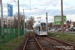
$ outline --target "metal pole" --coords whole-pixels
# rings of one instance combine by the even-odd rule
[[[3,9],[2,4],[2,0],[1,1],[1,24],[2,34],[2,38],[4,38],[3,26]]]
[[[24,20],[24,35],[25,33],[25,18],[24,14],[24,10],[23,8],[23,12]]]
[[[48,33],[48,15],[46,11],[46,25],[47,35]]]
[[[41,30],[41,16],[40,18],[40,32]]]
[[[10,29],[11,27],[11,18],[10,20]]]
[[[19,0],[18,1],[18,37],[20,40],[20,23],[19,12]]]
[[[64,29],[63,18],[63,0],[61,0],[61,12],[62,24],[62,34],[64,34]]]
[[[27,29],[27,16],[26,18],[26,31]]]

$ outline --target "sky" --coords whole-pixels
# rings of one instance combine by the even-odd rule
[[[24,11],[24,15],[28,16],[27,17],[28,20],[32,15],[34,17],[35,21],[36,21],[34,25],[38,24],[39,19],[36,17],[41,17],[41,22],[46,22],[45,18],[46,20],[46,11],[48,14],[48,21],[49,23],[54,22],[54,16],[59,15],[61,15],[61,0],[19,0],[20,6],[20,11],[23,15],[23,9],[26,9]],[[75,21],[74,17],[75,19],[75,0],[63,0],[63,13],[66,17],[67,20],[70,20],[74,22]],[[17,4],[18,0],[2,0],[3,8],[3,15],[6,15],[7,17],[7,11],[8,13],[7,8],[7,4],[12,4],[13,6],[13,14],[17,13],[18,11],[18,2]]]

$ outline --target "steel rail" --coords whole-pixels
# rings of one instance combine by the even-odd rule
[[[66,45],[73,46],[75,50],[75,45],[64,41],[51,37],[47,36],[50,38],[60,42]]]
[[[57,46],[57,44],[53,43],[52,42],[52,41],[47,40],[49,39],[43,38],[44,39],[55,46]],[[59,50],[65,50],[62,48],[55,48]]]
[[[28,37],[27,39],[24,46],[23,50],[25,50],[26,45],[28,40]]]
[[[42,50],[43,50],[43,48],[35,37],[34,38],[38,44],[41,49]]]

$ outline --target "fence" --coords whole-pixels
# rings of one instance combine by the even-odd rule
[[[0,46],[6,43],[7,42],[8,42],[17,37],[18,37],[18,29],[16,28],[5,28],[3,29],[4,35],[3,33],[4,38],[2,38],[2,32],[1,34],[2,31],[0,26]],[[24,30],[20,30],[20,36],[24,34]],[[25,31],[26,33],[26,30]]]

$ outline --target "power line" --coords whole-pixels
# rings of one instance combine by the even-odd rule
[[[44,12],[45,10],[48,6],[49,6],[52,1],[53,0],[51,0],[48,5],[44,8]]]
[[[14,0],[14,1],[17,7],[18,5],[18,3],[17,5],[18,1],[17,2]]]
[[[49,2],[49,3],[44,9],[42,13],[45,12],[46,8],[49,6],[52,1],[52,0]]]

